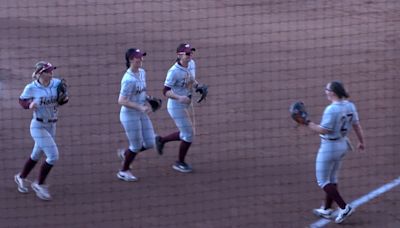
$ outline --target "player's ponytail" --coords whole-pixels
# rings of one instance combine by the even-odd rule
[[[349,98],[349,95],[345,89],[342,82],[338,81],[332,81],[330,84],[330,88],[340,99],[345,98]]]
[[[130,60],[135,52],[136,50],[136,48],[130,48],[126,51],[125,55],[125,59],[126,63],[125,63],[127,68],[130,68]]]

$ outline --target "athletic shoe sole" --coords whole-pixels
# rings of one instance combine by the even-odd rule
[[[172,168],[177,171],[184,173],[189,173],[193,171],[192,169],[182,169],[175,165],[173,165]]]
[[[327,215],[325,214],[319,213],[318,211],[314,210],[313,209],[314,216],[315,214],[318,218],[319,217],[327,219],[332,219],[333,218],[332,214]]]
[[[138,177],[137,179],[136,177],[132,179],[128,178],[126,178],[126,177],[121,175],[118,173],[117,172],[117,177],[121,180],[128,182],[133,182],[138,181]]]
[[[51,196],[47,196],[43,195],[40,191],[40,189],[36,188],[36,187],[33,183],[31,186],[32,188],[35,192],[37,197],[42,200],[46,201],[50,201],[52,198]]]
[[[21,188],[18,180],[18,175],[20,174],[18,174],[14,176],[15,183],[17,184],[18,188],[17,188],[20,193],[24,193],[25,194],[29,192],[29,189],[27,187]]]
[[[349,217],[354,213],[355,209],[351,207],[350,211],[346,214],[347,215],[343,217],[342,220],[338,221],[335,220],[336,223],[339,224],[341,223]]]

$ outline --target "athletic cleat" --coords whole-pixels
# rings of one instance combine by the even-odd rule
[[[335,220],[336,223],[341,223],[353,213],[355,209],[353,209],[348,203],[345,208],[346,209],[341,209],[340,208],[339,213]]]
[[[36,192],[36,196],[41,199],[47,201],[51,200],[52,198],[48,190],[48,186],[44,185],[40,185],[36,182],[33,182],[31,185],[32,189]]]
[[[117,152],[117,154],[119,158],[123,163],[125,159],[125,150],[123,149],[118,149]]]
[[[163,154],[163,149],[165,144],[161,142],[161,136],[156,136],[155,139],[155,148],[158,154],[161,155]]]
[[[133,175],[129,170],[125,171],[120,171],[117,173],[117,177],[121,180],[129,182],[133,182],[138,180],[138,178]]]
[[[26,179],[20,177],[20,174],[19,173],[14,176],[14,179],[18,187],[19,188],[17,188],[20,193],[27,193],[29,192],[29,188],[26,185]]]
[[[187,173],[192,172],[193,170],[191,166],[184,162],[176,161],[174,165],[172,166],[174,170],[176,170],[180,172]]]
[[[328,219],[332,219],[333,218],[332,216],[333,210],[329,208],[330,209],[324,209],[324,207],[320,207],[322,208],[313,209],[313,212],[316,216]]]

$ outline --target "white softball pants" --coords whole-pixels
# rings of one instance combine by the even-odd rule
[[[151,121],[148,115],[139,111],[133,110],[127,112],[125,111],[120,111],[120,120],[123,126],[129,142],[129,149],[133,152],[138,152],[143,148],[148,149],[154,147],[155,143],[155,136],[153,126]]]
[[[342,164],[342,160],[343,158],[349,150],[349,145],[347,140],[344,138],[339,140],[334,141],[324,140],[322,139],[318,153],[316,159],[316,176],[318,185],[322,188],[330,183],[338,183],[338,176],[340,168]]]
[[[45,123],[37,121],[36,119],[32,119],[30,127],[30,132],[33,139],[35,143],[33,150],[31,154],[31,159],[35,161],[39,160],[44,152],[46,158],[46,162],[51,165],[54,165],[57,160],[59,159],[59,155],[58,148],[55,141],[56,123]]]

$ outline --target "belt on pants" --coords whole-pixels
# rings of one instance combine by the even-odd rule
[[[57,119],[51,119],[45,120],[41,118],[36,118],[37,121],[45,123],[55,123],[59,120]]]
[[[342,139],[342,137],[334,138],[322,138],[321,136],[321,139],[331,141],[336,141]]]

